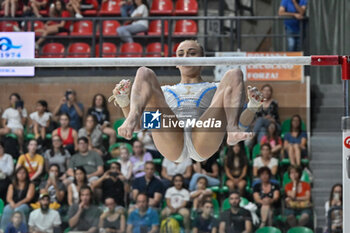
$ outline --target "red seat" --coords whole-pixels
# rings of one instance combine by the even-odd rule
[[[191,20],[178,20],[176,23],[174,33],[174,35],[187,35],[191,36],[196,35],[198,31],[197,24],[195,21]]]
[[[162,24],[161,20],[155,20],[150,22],[149,27],[148,35],[161,35],[162,31]],[[166,20],[164,20],[164,35],[167,36],[168,34],[168,28],[169,30],[168,21]]]
[[[175,15],[197,15],[198,11],[198,4],[197,0],[177,0],[175,7]]]
[[[119,57],[142,57],[142,53],[143,49],[141,45],[138,43],[132,42],[134,43],[124,43],[121,47],[121,56]]]
[[[44,45],[42,49],[42,53],[40,57],[43,58],[63,58],[64,56],[64,52],[65,48],[64,48],[63,44],[59,43],[48,43]]]
[[[91,36],[93,32],[93,25],[92,21],[87,20],[83,20],[74,23],[73,28],[71,35],[74,35]]]
[[[116,36],[117,34],[117,28],[120,27],[120,23],[118,21],[114,20],[104,20],[102,24],[102,30],[103,36]],[[99,33],[98,34],[99,36]]]
[[[23,15],[23,11],[21,10],[16,10],[16,11],[15,15],[18,16],[22,16]],[[4,16],[4,10],[1,10],[0,12],[0,16]],[[23,8],[20,6],[18,6],[18,8]]]
[[[99,4],[97,0],[85,0],[85,3],[84,4],[88,5],[92,5],[92,9],[83,10],[82,13],[85,16],[96,16],[97,14],[97,12]]]
[[[86,57],[91,57],[91,50],[90,45],[89,45],[86,43],[76,42],[78,43],[72,43],[68,48],[68,53],[67,57],[72,57],[70,58],[79,57],[83,57],[88,58]]]
[[[0,24],[0,31],[5,32],[13,32],[14,30],[14,26],[17,26],[18,28],[18,22],[14,21],[1,21]]]
[[[173,4],[172,0],[153,0],[152,5],[150,10],[150,14],[153,15],[172,15],[173,11]]]
[[[27,31],[36,31],[40,29],[43,29],[44,27],[44,22],[40,21],[28,21],[27,24]],[[39,32],[35,32],[35,36],[39,36],[43,33]],[[32,27],[32,22],[33,24],[33,30]]]
[[[101,8],[99,12],[99,15],[106,16],[116,15],[120,15],[120,0],[108,0],[104,2],[103,2],[101,6]]]
[[[180,43],[177,43],[173,45],[173,52],[172,56],[175,57],[176,57],[176,51]]]
[[[147,45],[146,50],[146,56],[149,57],[167,57],[168,55],[168,47],[165,43],[164,46],[164,51],[162,51],[162,44],[158,42],[154,42],[156,43],[151,43]]]
[[[116,57],[117,49],[116,45],[113,43],[106,42],[102,44],[102,57]],[[100,46],[98,43],[95,48],[96,54],[95,52],[97,58],[98,57],[100,56],[99,50]]]

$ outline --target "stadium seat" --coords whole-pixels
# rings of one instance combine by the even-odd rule
[[[133,42],[131,43],[124,43],[121,47],[121,57],[142,57],[142,53],[143,49],[141,45],[138,43]]]
[[[99,6],[99,4],[97,0],[85,0],[84,6],[85,5],[90,5],[91,7],[91,9],[87,9],[82,11],[82,14],[85,16],[95,16],[97,15],[97,11]]]
[[[176,57],[176,53],[177,47],[178,47],[180,43],[177,43],[173,45],[173,51],[172,49],[173,53],[172,56],[175,57]]]
[[[103,2],[101,6],[101,8],[99,12],[99,15],[104,16],[113,16],[120,15],[120,0],[108,0],[104,2]]]
[[[28,21],[27,24],[27,31],[35,31],[39,29],[43,29],[44,27],[44,22],[42,21]],[[39,32],[35,32],[35,36],[39,36],[43,33]],[[33,25],[33,29],[32,27]]]
[[[116,57],[117,49],[116,45],[114,43],[104,42],[102,45],[102,57]],[[95,48],[96,57],[100,57],[100,55],[99,50],[100,46],[98,43]]]
[[[150,10],[150,14],[153,15],[172,15],[173,11],[173,4],[172,0],[153,0],[152,5]]]
[[[76,22],[73,25],[73,29],[71,33],[71,35],[82,36],[91,36],[93,32],[93,25],[92,21],[88,20],[84,20]]]
[[[133,153],[132,145],[128,143],[115,143],[109,147],[109,151],[110,153],[113,149],[118,148],[121,146],[124,146],[129,150],[130,154]]]
[[[103,36],[116,36],[117,34],[117,28],[120,27],[120,23],[118,21],[114,20],[104,20],[102,24],[102,32]],[[99,33],[98,34],[99,36]]]
[[[149,44],[148,44],[146,48],[146,56],[149,57],[167,57],[168,55],[168,47],[165,43],[164,46],[164,51],[162,51],[162,44],[158,42],[153,43]]]
[[[13,32],[14,30],[14,26],[17,26],[18,28],[18,22],[14,21],[1,21],[0,24],[0,31],[3,32]]]
[[[183,36],[183,35],[187,36],[191,36],[196,35],[198,31],[197,24],[195,21],[191,20],[178,20],[175,25],[174,35]]]
[[[197,15],[198,11],[198,4],[197,0],[177,0],[175,7],[175,15]]]
[[[253,160],[258,156],[260,155],[260,144],[258,143],[253,147],[252,156],[252,160]]]
[[[23,11],[21,10],[17,10],[15,14],[17,16],[22,16],[23,15]],[[1,10],[0,12],[0,16],[4,16],[4,10]],[[24,8],[23,7],[23,4],[20,3],[18,7],[20,9]]]
[[[288,233],[312,233],[314,232],[310,229],[306,227],[292,227],[294,228],[290,228],[287,232]]]
[[[281,135],[283,138],[285,134],[290,131],[291,118],[288,119],[282,122],[281,129]],[[301,125],[302,123],[302,130],[305,131],[306,131],[306,126],[304,122],[302,120]]]
[[[67,57],[72,57],[70,58],[79,57],[85,57],[83,58],[91,57],[91,50],[90,45],[86,44],[88,43],[76,42],[78,43],[72,43],[68,48],[68,53]]]
[[[162,33],[162,21],[160,20],[154,20],[150,22],[149,26],[148,35],[159,35],[159,37]],[[168,36],[169,27],[168,22],[167,20],[164,20],[164,35],[167,36]]]
[[[263,227],[258,229],[254,232],[257,233],[282,233],[278,228],[272,227]]]
[[[0,220],[3,213],[4,206],[4,202],[1,198],[0,201]]]
[[[213,216],[218,219],[220,216],[220,209],[218,200],[214,198],[212,198],[213,208]]]
[[[39,57],[44,58],[62,58],[64,57],[64,53],[65,49],[63,44],[59,43],[48,43],[43,46],[41,56]]]

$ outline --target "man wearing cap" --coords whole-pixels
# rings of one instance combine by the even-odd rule
[[[61,221],[59,213],[55,210],[49,209],[50,201],[50,197],[48,193],[42,193],[39,198],[40,208],[35,210],[30,213],[28,226],[29,224],[29,232],[32,233],[53,233],[55,228],[59,228],[61,224]]]

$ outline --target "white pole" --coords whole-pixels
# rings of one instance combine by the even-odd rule
[[[270,65],[270,69],[277,68],[273,65],[311,65],[311,56],[305,56],[303,57],[207,57],[185,58],[168,57],[160,58],[48,58],[26,59],[0,59],[0,66],[24,66],[47,67],[129,67],[152,66],[160,67],[169,66],[187,65],[188,66],[205,66],[228,65]]]
[[[343,149],[343,182],[343,204],[342,202],[343,208],[343,232],[350,232],[350,224],[347,223],[347,219],[350,215],[350,199],[348,198],[350,194],[350,188],[349,190],[350,184],[350,117],[345,115],[342,119],[343,141],[342,145]]]

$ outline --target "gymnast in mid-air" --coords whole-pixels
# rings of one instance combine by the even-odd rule
[[[169,160],[179,163],[188,157],[198,161],[203,161],[211,157],[219,148],[227,133],[227,145],[233,145],[243,140],[249,139],[254,135],[246,130],[253,120],[256,113],[263,103],[263,98],[257,88],[247,87],[248,101],[246,110],[242,111],[246,100],[246,95],[243,78],[243,72],[239,69],[232,69],[227,71],[219,83],[206,82],[201,78],[201,66],[177,66],[181,74],[181,82],[171,86],[160,86],[155,74],[151,69],[144,67],[138,68],[132,87],[130,80],[123,80],[117,84],[109,101],[120,106],[126,119],[118,129],[118,134],[127,139],[131,139],[134,131],[139,130],[142,115],[145,110],[152,109],[159,109],[163,115],[174,115],[179,120],[185,120],[189,118],[203,121],[214,119],[222,123],[220,129],[204,129],[197,126],[190,128],[182,128],[178,125],[171,130],[161,129],[152,129],[152,136],[158,151]],[[204,57],[204,49],[197,41],[191,40],[182,41],[176,51],[176,57]]]

